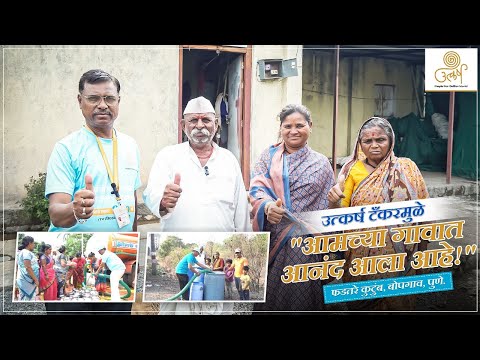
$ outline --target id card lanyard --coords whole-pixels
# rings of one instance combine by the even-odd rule
[[[102,144],[98,137],[89,129],[87,130],[91,131],[95,135],[97,143],[103,159],[111,184],[113,191],[110,193],[116,196],[117,204],[112,207],[113,212],[119,228],[122,228],[127,225],[130,224],[130,220],[127,207],[121,203],[121,198],[119,192],[118,164],[118,146],[116,133],[114,129],[112,133],[113,149],[113,177],[112,172]]]
[[[100,151],[110,180],[113,191],[110,193],[115,195],[117,202],[120,203],[121,199],[119,192],[120,184],[119,186],[118,169],[118,145],[117,141],[116,132],[114,128],[112,133],[113,149],[113,177],[112,172],[102,144],[97,135],[86,125],[86,129],[92,133],[95,137]]]

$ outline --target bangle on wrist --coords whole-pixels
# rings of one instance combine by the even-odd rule
[[[83,224],[89,219],[80,219],[76,216],[75,211],[73,205],[72,207],[73,213],[75,220],[76,218],[77,223],[82,224]]]

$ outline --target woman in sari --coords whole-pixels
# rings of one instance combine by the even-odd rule
[[[68,262],[65,253],[66,248],[63,244],[58,250],[58,255],[55,261],[54,268],[57,280],[57,295],[59,299],[61,294],[63,296],[65,289],[66,277],[68,270]]]
[[[72,269],[73,283],[74,288],[81,288],[84,280],[84,267],[86,263],[86,259],[82,256],[81,252],[77,252],[76,255],[75,259],[72,261],[75,263],[75,267]]]
[[[40,269],[40,282],[39,291],[44,294],[44,300],[46,301],[57,300],[57,283],[56,276],[54,268],[54,260],[51,255],[52,249],[51,245],[42,243],[39,255]]]
[[[33,252],[35,246],[33,237],[29,236],[25,236],[22,240],[22,245],[19,246],[19,251],[17,259],[18,268],[17,275],[17,279],[16,283],[19,290],[19,301],[34,301],[39,285],[39,266],[37,258]]]
[[[105,277],[101,276],[96,276],[95,279],[95,288],[99,294],[102,294],[106,292],[107,286],[107,280]],[[96,258],[95,254],[92,251],[88,256],[88,257],[90,264],[90,270],[92,274],[92,275],[96,273],[99,268],[101,264],[102,260]],[[104,268],[100,269],[99,274],[106,275],[107,269]]]
[[[225,265],[224,263],[224,259],[219,257],[221,256],[220,255],[218,251],[214,253],[212,266],[212,270],[215,271],[223,271]]]
[[[393,130],[389,122],[384,118],[374,117],[365,121],[359,131],[354,152],[351,159],[343,166],[338,178],[339,182],[329,191],[328,198],[330,208],[360,206],[428,198],[428,192],[423,178],[416,164],[410,159],[396,157],[393,152],[395,138]],[[391,241],[390,233],[387,234],[385,247],[375,248],[360,247],[346,251],[345,255],[346,261],[344,268],[348,269],[354,259],[368,256],[385,255],[397,253],[407,253],[406,268],[403,273],[393,272],[372,275],[352,277],[348,271],[344,271],[343,282],[352,282],[399,276],[415,275],[415,270],[411,268],[410,263],[413,253],[418,250],[425,250],[427,242],[411,245]],[[348,302],[348,308],[354,310],[415,310],[415,296],[410,295],[360,301]]]
[[[307,234],[310,230],[301,219],[301,212],[322,210],[328,208],[327,193],[334,184],[334,176],[332,168],[327,158],[309,147],[307,141],[312,130],[311,114],[304,105],[288,105],[280,112],[280,135],[282,140],[263,151],[255,166],[249,194],[252,206],[253,224],[254,231],[267,231],[271,232],[266,302],[254,305],[254,310],[282,310],[286,311],[305,310],[323,310],[322,281],[313,281],[285,284],[280,280],[285,266],[290,265],[323,261],[324,254],[314,255],[304,255],[299,247],[293,248],[286,243],[291,237]]]

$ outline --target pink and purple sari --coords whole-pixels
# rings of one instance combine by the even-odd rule
[[[84,280],[84,266],[86,265],[86,261],[85,258],[81,257],[75,259],[76,266],[73,270],[72,272],[73,278],[73,284],[75,288],[81,288]]]
[[[46,261],[45,269],[42,267],[40,267],[40,277],[39,281],[40,287],[39,291],[44,293],[44,301],[50,301],[57,300],[57,281],[55,271],[53,267],[54,265],[54,261],[50,256],[42,255],[41,259]],[[48,280],[45,274],[45,272],[45,270],[48,275]]]
[[[327,193],[334,184],[334,176],[332,168],[328,160],[325,156],[314,151],[307,145],[298,151],[291,154],[285,153],[284,142],[266,148],[256,164],[250,186],[249,198],[252,205],[253,225],[254,231],[267,231],[271,232],[266,304],[255,304],[255,310],[322,310],[323,304],[322,281],[313,281],[291,284],[285,284],[280,280],[285,266],[313,262],[323,261],[323,255],[304,255],[299,247],[292,249],[287,243],[289,239],[300,234],[315,233],[300,217],[303,212],[322,210],[328,208]],[[282,204],[287,212],[280,223],[273,225],[268,222],[264,213],[265,204],[273,200],[282,199]]]

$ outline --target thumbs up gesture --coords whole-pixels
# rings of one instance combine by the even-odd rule
[[[268,202],[265,206],[265,210],[264,210],[267,217],[267,221],[268,221],[272,224],[278,224],[281,220],[284,214],[285,214],[285,210],[282,206],[282,201],[279,197],[275,202],[273,201]]]
[[[173,183],[167,184],[164,190],[163,196],[160,203],[160,212],[168,209],[172,209],[175,207],[178,200],[181,194],[182,190],[180,186],[181,176],[179,173],[176,173],[174,179]]]
[[[345,176],[344,174],[340,174],[338,178],[337,184],[332,187],[329,192],[327,196],[328,201],[332,204],[337,204],[340,200],[341,199],[346,197],[344,196],[343,192],[345,188]]]
[[[77,191],[74,195],[73,204],[73,210],[75,214],[78,219],[86,219],[90,218],[93,214],[95,199],[92,176],[86,173],[85,178],[85,188]]]
[[[85,180],[85,189],[93,192],[94,191],[93,186],[93,181],[91,175],[87,174],[86,173]]]

